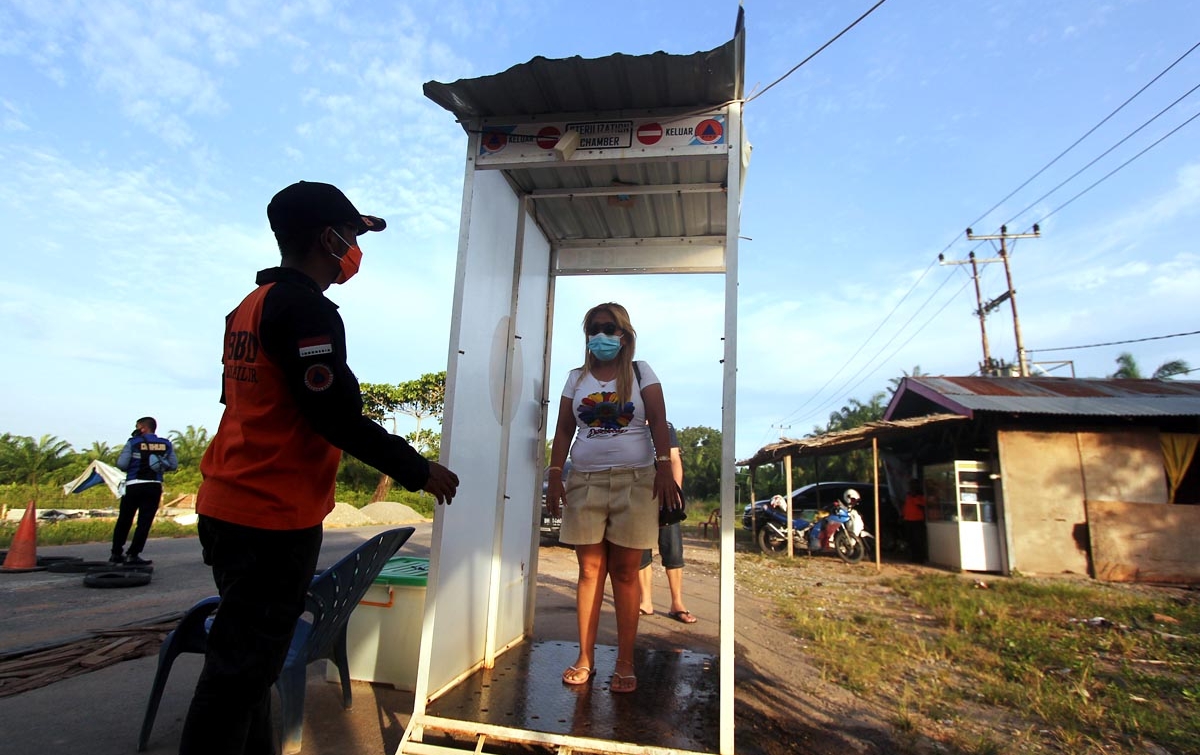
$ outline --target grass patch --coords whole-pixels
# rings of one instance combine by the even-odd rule
[[[988,577],[982,590],[972,576],[941,574],[884,578],[856,569],[850,578],[861,581],[859,590],[839,590],[831,578],[821,585],[803,575],[805,558],[791,562],[747,554],[747,570],[739,562],[739,582],[747,575],[768,585],[793,634],[810,646],[808,654],[826,678],[894,708],[893,725],[902,742],[921,732],[955,752],[988,755],[1022,751],[1051,751],[1124,753],[1147,752],[1147,741],[1174,753],[1200,753],[1200,600],[1182,591],[1064,580]],[[1032,721],[1026,729],[998,734],[974,719],[990,709],[992,718]]]
[[[37,521],[36,540],[38,546],[68,545],[111,541],[115,519],[109,518],[85,518],[83,519],[71,519],[54,522]],[[150,538],[176,538],[197,536],[196,525],[181,525],[169,519],[156,518],[151,528]],[[6,548],[10,546],[18,524],[14,522],[5,522],[0,525],[0,548]]]

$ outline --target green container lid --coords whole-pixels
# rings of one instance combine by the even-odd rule
[[[376,578],[375,583],[396,586],[426,587],[429,567],[429,559],[404,556],[390,558],[384,568]]]

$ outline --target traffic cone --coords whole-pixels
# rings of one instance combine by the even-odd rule
[[[36,504],[31,499],[15,533],[2,567],[0,571],[8,572],[19,571],[30,571],[37,568],[36,544]]]

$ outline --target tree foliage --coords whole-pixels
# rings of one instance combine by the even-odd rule
[[[189,467],[198,467],[201,460],[211,440],[205,428],[188,425],[185,431],[171,431],[168,435],[174,447],[180,468]]]
[[[1116,359],[1118,369],[1107,377],[1118,379],[1143,379],[1140,367],[1131,352],[1121,352]],[[1184,374],[1190,371],[1188,363],[1181,359],[1166,361],[1157,367],[1151,376],[1151,379],[1166,380],[1178,375]]]
[[[91,447],[86,451],[82,453],[82,457],[89,462],[97,460],[111,465],[115,463],[118,457],[120,449],[114,448],[105,442],[97,441],[93,441]]]
[[[427,373],[414,380],[396,384],[362,383],[360,387],[363,397],[363,414],[385,426],[388,420],[392,420],[392,428],[395,432],[395,420],[400,415],[413,417],[416,421],[416,430],[405,437],[417,448],[428,455],[429,450],[440,444],[434,434],[422,429],[423,420],[432,418],[439,422],[444,412],[446,371]]]
[[[889,385],[888,392],[894,395],[899,388],[904,378],[909,377],[920,377],[929,375],[922,371],[920,365],[915,365],[911,372],[904,370],[901,376],[894,377],[889,379]]]
[[[44,435],[36,442],[31,436],[16,436],[6,433],[0,437],[0,481],[7,483],[23,483],[35,486],[40,482],[61,482],[64,470],[73,462],[73,449],[69,443],[52,435]]]
[[[416,420],[416,429],[404,437],[410,444],[428,458],[436,458],[440,453],[440,434],[422,426],[422,420],[433,418],[440,423],[444,411],[446,371],[427,373],[414,380],[396,384],[361,383],[360,388],[363,399],[363,414],[386,427],[387,420],[391,420],[391,430],[395,432],[397,415],[411,416]],[[392,487],[392,479],[385,475],[378,475],[376,489],[371,501],[385,500]],[[350,474],[344,465],[343,471]]]
[[[686,497],[695,500],[719,498],[720,491],[722,442],[721,431],[706,427],[689,427],[677,430],[676,434],[680,444],[680,453],[684,471],[684,482],[683,489]]]

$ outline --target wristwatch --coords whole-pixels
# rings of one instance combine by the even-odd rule
[[[655,461],[658,462],[670,462],[672,458],[668,455],[664,455],[662,456],[656,456]]]

